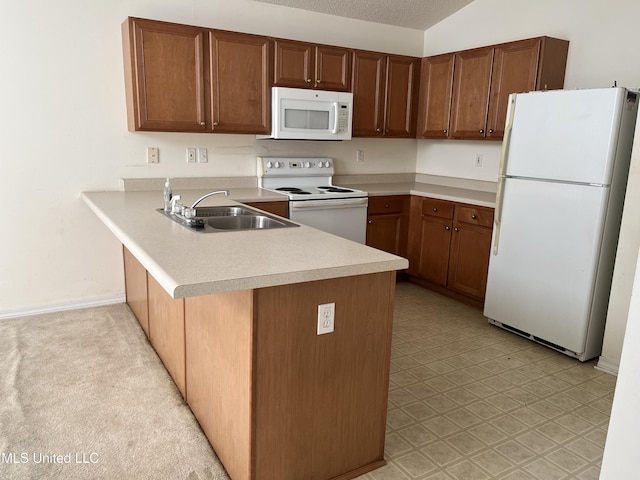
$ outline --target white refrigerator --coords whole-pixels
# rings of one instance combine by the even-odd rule
[[[636,93],[623,88],[561,90],[515,94],[510,97],[499,175],[493,236],[484,309],[484,315],[494,324],[584,361],[599,356],[601,349],[638,107]]]

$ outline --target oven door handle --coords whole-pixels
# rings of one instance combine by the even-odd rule
[[[334,199],[318,200],[310,200],[290,201],[289,206],[290,210],[317,210],[333,208],[349,208],[366,207],[368,204],[368,198],[363,198]]]

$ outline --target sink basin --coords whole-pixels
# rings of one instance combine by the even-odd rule
[[[262,215],[237,215],[235,216],[223,216],[206,218],[204,222],[214,229],[229,230],[263,229],[290,227],[290,225],[278,219],[272,218]]]
[[[250,215],[255,215],[259,213],[258,211],[244,207],[240,206],[213,206],[209,207],[196,207],[196,217],[212,217],[227,216]]]
[[[192,218],[187,218],[182,215],[169,213],[160,208],[156,210],[188,229],[198,233],[209,233],[250,230],[263,230],[280,228],[297,227],[298,225],[287,220],[250,207],[242,206],[214,206],[196,208],[196,216]]]

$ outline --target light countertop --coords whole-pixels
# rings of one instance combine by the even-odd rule
[[[368,192],[369,196],[398,195],[414,195],[439,199],[493,208],[495,207],[496,193],[490,192],[449,186],[415,182],[401,182],[397,183],[375,183],[342,185],[342,186],[356,188]]]
[[[235,231],[203,234],[191,231],[155,210],[163,205],[161,191],[108,191],[82,193],[83,200],[121,242],[173,298],[205,295],[218,292],[250,289],[404,269],[409,266],[406,259],[305,226],[269,230]],[[231,188],[229,197],[215,196],[207,199],[200,205],[223,205],[236,204],[235,200],[246,202],[284,200],[283,196],[255,188]],[[181,195],[181,202],[188,205],[210,190],[183,190],[173,192]]]

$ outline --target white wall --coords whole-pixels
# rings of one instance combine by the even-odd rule
[[[640,438],[637,434],[640,430],[640,383],[638,379],[640,375],[640,268],[635,267],[635,281],[633,285],[633,292],[626,331],[619,374],[617,380],[600,475],[600,480],[616,480],[637,478],[640,470]]]
[[[467,6],[426,31],[424,37],[424,56],[432,55],[544,35],[565,39],[570,41],[565,83],[565,88],[591,88],[612,86],[615,80],[619,86],[640,87],[640,62],[633,60],[635,47],[640,38],[636,19],[637,4],[635,0],[590,1],[578,0],[541,0],[537,1],[513,0],[475,0]],[[436,140],[425,140],[418,143],[417,172],[422,173],[496,181],[501,143]],[[483,168],[474,167],[476,153],[483,153]]]
[[[640,63],[635,52],[640,36],[636,18],[637,0],[613,0],[605,2],[577,0],[541,0],[533,2],[522,0],[477,0],[425,32],[424,39],[424,56],[544,35],[570,40],[565,82],[565,89],[609,87],[616,81],[619,86],[640,87]],[[632,170],[630,175],[628,200],[620,240],[602,355],[599,365],[605,370],[615,372],[619,363],[627,316],[634,266],[640,240],[640,207],[636,208],[640,193],[640,142],[637,135]],[[501,143],[434,140],[423,140],[418,143],[417,171],[421,173],[495,181],[497,175]],[[483,168],[474,167],[475,153],[483,153]]]
[[[130,133],[126,128],[121,26],[127,15],[332,44],[419,56],[422,50],[423,31],[393,27],[242,0],[129,0],[95,2],[80,0],[4,0],[0,17],[0,56],[2,60],[0,133],[0,189],[3,199],[0,258],[0,318],[52,306],[106,300],[123,293],[120,248],[114,238],[79,199],[82,190],[116,190],[119,177],[210,176],[255,176],[255,155],[269,153],[315,154],[335,156],[337,173],[365,173],[414,172],[417,140],[366,140],[336,143],[316,142],[256,143],[254,136],[165,133]],[[209,165],[186,165],[183,149],[190,146],[208,147],[210,161]],[[146,146],[160,147],[160,165],[148,165],[144,162]],[[365,164],[355,164],[355,149],[365,149]]]

